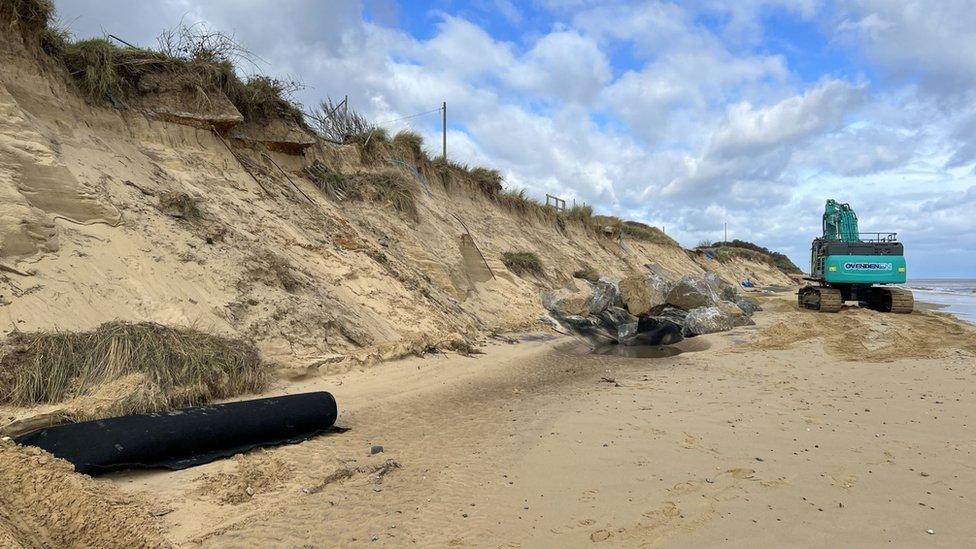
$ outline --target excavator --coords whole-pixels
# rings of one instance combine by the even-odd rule
[[[797,294],[799,307],[826,312],[839,312],[846,301],[857,301],[861,306],[885,312],[900,313],[911,313],[914,307],[914,296],[910,291],[888,285],[906,283],[906,264],[903,244],[897,240],[897,233],[859,233],[857,216],[849,204],[829,199],[826,203],[823,219],[823,235],[813,240],[811,251],[811,274],[804,278],[813,283],[800,289]]]

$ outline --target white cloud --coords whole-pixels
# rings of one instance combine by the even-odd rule
[[[726,124],[713,134],[709,149],[709,154],[725,157],[759,152],[774,147],[788,146],[817,133],[832,129],[842,123],[844,119],[863,99],[865,88],[840,80],[830,80],[807,90],[801,95],[790,97],[770,106],[756,108],[747,101],[732,106],[728,109]]]
[[[782,179],[796,148],[814,135],[836,128],[862,101],[864,89],[841,80],[829,80],[807,90],[803,94],[790,97],[770,106],[755,107],[746,101],[729,107],[725,119],[711,134],[710,140],[700,155],[685,157],[686,174],[669,182],[663,190],[663,196],[685,196],[697,202],[707,201],[718,194],[727,194],[732,202],[746,208],[755,206],[757,197],[788,199],[791,183]]]
[[[611,73],[609,62],[594,40],[583,36],[573,31],[556,31],[541,37],[519,63],[513,63],[507,75],[509,83],[515,87],[543,95],[551,95],[561,100],[590,104],[610,79]]]
[[[971,0],[943,0],[933,1],[911,0],[857,0],[845,4],[838,18],[837,29],[838,37],[861,45],[865,54],[881,63],[895,75],[903,77],[921,77],[925,85],[935,92],[952,94],[967,91],[976,81],[976,49],[970,46],[976,42],[976,11]]]

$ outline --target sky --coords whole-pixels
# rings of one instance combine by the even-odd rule
[[[448,156],[456,161],[500,169],[507,187],[524,188],[535,198],[550,194],[592,205],[597,211],[660,226],[685,246],[722,239],[726,222],[729,237],[748,240],[788,254],[801,268],[808,269],[810,241],[820,234],[824,202],[828,197],[853,205],[864,231],[896,231],[905,244],[910,277],[976,277],[976,11],[969,0],[735,0],[645,1],[529,0],[412,1],[378,0],[218,0],[204,1],[56,0],[62,22],[79,38],[111,33],[141,46],[154,46],[161,30],[188,22],[230,33],[260,60],[242,69],[303,82],[294,99],[312,108],[324,97],[349,97],[350,106],[379,123],[448,105]],[[441,121],[435,113],[389,123],[390,130],[412,129],[423,135],[431,154],[439,154]]]

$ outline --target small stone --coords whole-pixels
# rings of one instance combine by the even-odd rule
[[[760,457],[756,457],[755,460],[758,462],[763,462],[764,460],[764,459]]]
[[[384,452],[384,449],[382,445],[373,445],[370,450],[370,454],[373,455]]]
[[[934,535],[935,533],[934,529],[927,529],[926,532],[927,534]]]
[[[708,478],[706,478],[705,481],[710,484],[714,484],[714,479]]]
[[[930,475],[926,472],[920,472],[920,475],[923,477],[927,477]]]

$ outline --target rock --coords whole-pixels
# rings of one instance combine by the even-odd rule
[[[723,313],[717,306],[711,306],[709,307],[698,307],[693,309],[688,312],[683,329],[684,335],[689,336],[700,335],[730,330],[736,326],[732,317]]]
[[[665,306],[667,290],[665,281],[660,277],[654,274],[643,276],[633,276],[622,279],[619,284],[620,300],[630,313],[636,315],[656,314]]]
[[[735,326],[742,326],[754,324],[749,315],[737,305],[735,303],[727,301],[720,301],[718,307],[722,312],[724,314],[731,317]]]
[[[578,284],[572,281],[564,287],[554,290],[547,291],[542,294],[542,301],[545,308],[558,315],[565,316],[584,316],[590,313],[590,305],[593,293],[588,283]]]
[[[726,281],[713,272],[709,271],[704,276],[705,282],[720,299],[727,301],[735,302],[740,296],[739,289],[734,285]]]
[[[620,293],[616,282],[611,279],[604,277],[592,284],[592,295],[589,304],[589,313],[594,315],[599,313],[612,305],[617,305],[620,301]]]
[[[735,327],[753,323],[751,319],[733,303],[723,301],[713,306],[695,308],[689,311],[684,321],[683,332],[686,336],[700,335],[730,330]]]
[[[637,333],[639,320],[625,309],[615,306],[611,306],[600,312],[597,316],[611,332],[616,332],[616,339],[618,342],[633,336]]]
[[[670,306],[666,306],[655,318],[669,320],[679,325],[683,325],[688,314],[685,310]]]
[[[373,455],[384,452],[384,449],[382,445],[372,445],[370,450],[370,454]]]
[[[588,340],[592,345],[597,346],[613,343],[617,340],[617,335],[616,330],[612,331],[596,317],[586,317],[578,315],[553,315],[556,320],[566,329]]]
[[[718,294],[706,280],[705,276],[686,275],[673,286],[668,293],[666,299],[667,304],[689,311],[697,308],[714,306],[719,300]]]
[[[756,300],[745,296],[741,296],[733,302],[748,315],[750,316],[757,312],[762,310],[761,306],[760,306]]]
[[[632,336],[620,340],[619,343],[625,345],[666,345],[676,343],[684,339],[682,325],[670,318],[662,317],[644,316],[639,319],[636,333]]]

